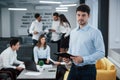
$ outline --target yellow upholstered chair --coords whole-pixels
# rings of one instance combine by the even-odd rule
[[[116,70],[115,65],[106,58],[105,57],[101,59],[96,62],[97,73],[96,80],[116,80]]]
[[[96,62],[96,66],[97,72],[96,80],[116,80],[116,69],[113,63],[108,60],[108,59],[104,57],[104,58],[101,59]],[[66,71],[65,75],[64,76],[64,80],[67,80],[67,77],[69,73],[69,71]]]

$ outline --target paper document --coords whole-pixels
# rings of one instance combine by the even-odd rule
[[[55,61],[50,58],[49,60],[54,63],[57,62]]]
[[[38,70],[42,68],[44,69],[47,68],[52,68],[53,67],[51,63],[50,65],[45,64],[41,67],[38,65],[36,66]]]
[[[26,72],[25,75],[37,76],[41,74],[40,72]]]
[[[20,67],[25,68],[25,65],[23,64],[21,64],[17,67]]]
[[[47,64],[43,65],[43,68],[52,68],[52,65],[45,65]]]

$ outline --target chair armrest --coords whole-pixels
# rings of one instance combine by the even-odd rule
[[[106,58],[104,58],[105,61],[107,66],[107,70],[116,70],[115,65],[110,61]]]

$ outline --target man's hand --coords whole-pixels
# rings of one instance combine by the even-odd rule
[[[21,67],[16,67],[17,70],[22,71],[24,69]]]
[[[34,34],[38,34],[38,32],[36,31],[34,31]]]
[[[50,61],[48,60],[46,61],[47,65]]]
[[[60,65],[61,62],[54,62],[55,65]]]
[[[56,32],[56,30],[52,29],[48,30],[51,32]]]
[[[83,62],[83,58],[80,56],[76,56],[74,57],[70,57],[74,62],[78,64]]]

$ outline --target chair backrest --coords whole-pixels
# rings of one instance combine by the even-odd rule
[[[1,55],[0,56],[0,71],[3,67],[3,61]]]
[[[107,67],[106,63],[105,58],[101,58],[103,59],[99,59],[96,63],[96,67],[97,69],[101,69],[106,70],[107,68]]]

